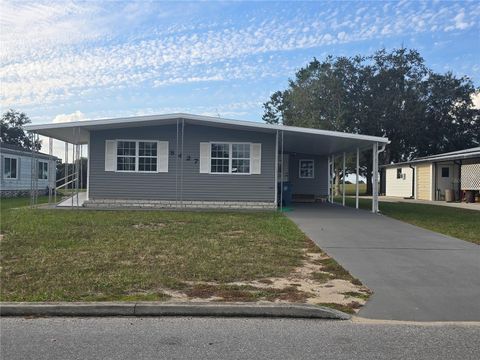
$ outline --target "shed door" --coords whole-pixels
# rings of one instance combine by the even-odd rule
[[[440,195],[440,199],[444,199],[446,189],[454,189],[453,178],[453,165],[444,165],[438,164],[437,167],[437,188],[439,191]]]
[[[431,170],[430,163],[426,165],[418,165],[416,168],[416,177],[417,183],[416,187],[417,195],[417,199],[424,200],[431,200]]]

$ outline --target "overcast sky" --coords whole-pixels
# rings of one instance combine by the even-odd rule
[[[285,88],[289,77],[315,57],[322,59],[328,54],[337,55],[369,54],[382,47],[389,49],[402,46],[418,49],[425,58],[427,65],[440,72],[452,71],[459,75],[468,75],[480,86],[479,1],[379,2],[182,2],[50,1],[33,3],[1,1],[0,21],[1,59],[0,75],[2,112],[9,108],[26,112],[34,123],[175,112],[185,112],[261,121],[262,105],[274,91]]]

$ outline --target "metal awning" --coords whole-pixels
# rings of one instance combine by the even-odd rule
[[[135,127],[175,124],[178,120],[182,120],[187,124],[192,124],[258,132],[271,133],[284,132],[284,151],[293,152],[325,155],[347,151],[352,151],[358,147],[362,149],[369,147],[372,143],[389,144],[388,138],[307,128],[268,124],[257,122],[236,120],[205,116],[180,113],[175,114],[157,115],[80,121],[64,123],[43,124],[26,126],[25,129],[38,134],[74,144],[87,144],[90,131]]]

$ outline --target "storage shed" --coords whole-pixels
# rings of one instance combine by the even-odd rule
[[[466,191],[471,191],[475,192],[480,190],[480,147],[476,147],[468,149],[419,158],[406,162],[387,165],[383,166],[385,173],[385,195],[388,196],[411,198],[422,200],[445,200],[447,190],[453,191],[455,200],[460,200]]]

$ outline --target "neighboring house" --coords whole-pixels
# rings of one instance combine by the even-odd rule
[[[445,200],[445,190],[451,190],[455,193],[455,200],[459,200],[463,191],[476,191],[480,190],[480,147],[425,157],[415,159],[411,161],[394,164],[385,165],[385,196],[408,197],[421,200]]]
[[[1,170],[0,191],[1,197],[5,197],[24,196],[29,195],[32,188],[32,181],[36,182],[38,191],[48,193],[48,188],[52,189],[55,187],[56,171],[56,158],[46,154],[36,152],[32,161],[32,151],[13,145],[8,144],[0,143]]]
[[[329,196],[333,177],[330,165],[332,156],[359,150],[379,151],[389,140],[385,138],[312,129],[292,127],[185,114],[164,115],[84,121],[28,126],[26,130],[73,144],[88,144],[88,156],[87,199],[83,206],[96,207],[138,206],[143,207],[254,208],[262,209],[276,208],[278,199],[283,193],[283,186],[278,191],[277,182],[289,181],[294,195],[307,195],[317,199]]]

